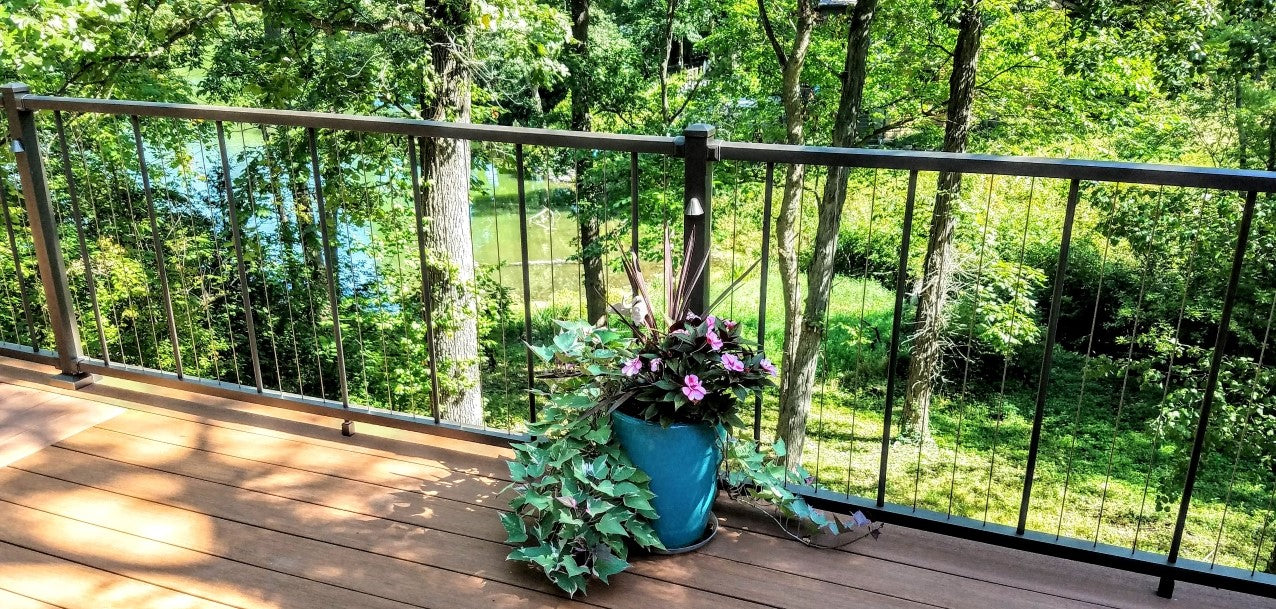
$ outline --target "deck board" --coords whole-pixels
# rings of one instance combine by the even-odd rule
[[[230,606],[169,589],[0,541],[0,562],[5,568],[0,570],[0,587],[13,596],[34,601],[36,607],[49,606],[67,609],[231,609]]]
[[[803,608],[868,607],[983,609],[994,607],[1274,607],[1270,600],[1182,584],[1174,602],[1152,595],[1156,579],[894,527],[878,542],[866,540],[842,550],[812,550],[785,538],[764,517],[737,506],[720,503],[721,537],[692,556],[636,558],[633,569],[571,601],[522,565],[508,562],[498,515],[505,505],[507,449],[361,424],[354,438],[341,438],[332,419],[110,379],[73,394],[40,386],[44,369],[0,359],[0,396],[111,405],[124,411],[0,470],[0,606],[129,607],[284,607],[594,607],[636,609],[723,606]],[[75,579],[75,587],[50,584],[62,579]]]
[[[38,451],[60,440],[119,414],[123,409],[119,407],[62,395],[10,385],[11,389],[0,394],[0,466],[6,465]]]

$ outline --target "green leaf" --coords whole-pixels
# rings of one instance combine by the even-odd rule
[[[530,345],[527,347],[540,359],[545,363],[551,362],[554,357],[554,351],[546,347]]]
[[[561,351],[566,352],[570,351],[576,345],[576,337],[574,333],[564,332],[555,336],[553,341],[555,346]]]
[[[628,480],[638,471],[635,467],[624,465],[616,467],[613,471],[611,477],[614,481],[619,482]]]
[[[643,522],[631,520],[626,525],[634,540],[640,545],[647,548],[666,549],[649,525]]]
[[[617,332],[605,329],[598,330],[595,330],[593,334],[600,344],[609,344],[618,339],[621,335]]]
[[[640,491],[639,487],[635,484],[631,482],[619,482],[614,485],[614,491],[617,496],[637,496]]]
[[[597,516],[615,507],[615,504],[604,500],[591,497],[586,502],[586,514],[592,518]]]
[[[632,509],[636,510],[645,515],[648,513],[654,513],[654,508],[647,499],[637,495],[626,495],[623,500],[624,505]]]
[[[509,512],[501,514],[501,521],[507,533],[508,538],[506,543],[522,543],[527,541],[528,537],[525,524],[521,516],[517,513]]]
[[[611,439],[612,433],[612,427],[608,424],[600,424],[597,428],[584,435],[584,439],[599,444],[605,444]]]
[[[543,545],[520,548],[513,550],[507,557],[508,560],[513,560],[527,562],[537,563],[545,557],[552,554],[552,548],[545,544],[541,544]]]
[[[615,513],[610,512],[603,515],[601,519],[593,526],[601,533],[611,535],[616,535],[625,536],[626,532],[625,528],[621,526],[619,518]]]
[[[593,566],[593,574],[606,584],[610,577],[623,571],[629,566],[628,562],[615,556],[605,546],[601,551],[597,551]]]
[[[525,466],[521,463],[515,461],[511,461],[506,464],[508,465],[512,480],[516,482],[521,482],[527,479],[527,472]]]

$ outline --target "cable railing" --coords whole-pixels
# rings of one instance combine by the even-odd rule
[[[519,440],[536,416],[537,365],[522,345],[552,338],[554,319],[586,317],[592,295],[614,303],[629,295],[619,252],[656,252],[667,234],[682,240],[679,256],[709,269],[697,289],[701,309],[756,260],[759,270],[723,299],[717,312],[755,329],[758,342],[778,359],[785,338],[784,287],[805,290],[826,182],[850,171],[827,308],[803,325],[821,332],[802,457],[813,478],[793,485],[817,506],[838,511],[862,509],[887,522],[1158,576],[1166,597],[1177,579],[1275,596],[1273,507],[1276,448],[1265,445],[1272,399],[1273,240],[1276,175],[1269,172],[1059,159],[770,145],[717,140],[711,127],[692,125],[678,138],[576,132],[323,113],[39,96],[13,85],[3,91],[13,163],[0,163],[6,243],[0,262],[15,273],[0,285],[0,352],[56,365],[71,386],[114,376],[336,416],[347,434],[359,420],[499,443]],[[916,403],[914,316],[936,230],[950,230],[953,283],[926,419],[931,433],[903,433],[900,422]],[[785,172],[803,165],[792,246],[773,241]],[[931,224],[938,172],[963,173],[951,227]],[[472,162],[461,184],[431,173],[441,145],[469,145]],[[753,403],[752,434],[774,440],[779,404],[772,394]],[[790,247],[798,267],[788,278],[776,266],[781,247]],[[450,210],[434,205],[435,188],[455,189]],[[655,255],[642,257],[656,282],[665,280]]]

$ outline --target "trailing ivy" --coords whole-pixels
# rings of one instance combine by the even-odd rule
[[[649,476],[636,468],[614,440],[608,409],[597,406],[608,379],[606,372],[617,358],[627,354],[629,341],[615,332],[583,324],[559,322],[563,330],[549,346],[532,348],[534,353],[553,367],[549,376],[552,391],[537,393],[549,400],[539,421],[528,427],[535,440],[515,446],[516,459],[508,463],[516,496],[509,504],[514,511],[501,516],[510,543],[526,544],[510,553],[508,559],[530,563],[570,595],[584,591],[591,576],[604,582],[628,566],[629,540],[641,548],[664,549],[649,523],[657,516],[650,503]]]

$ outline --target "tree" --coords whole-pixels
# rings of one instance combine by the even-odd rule
[[[805,165],[794,163],[787,166],[776,229],[777,254],[783,290],[785,317],[781,377],[781,409],[786,411],[785,396],[794,395],[797,379],[790,364],[796,352],[796,343],[801,327],[798,255],[797,248],[798,222],[805,177]],[[787,52],[779,39],[767,11],[765,0],[758,0],[759,20],[782,72],[781,97],[784,113],[786,143],[796,145],[805,144],[805,123],[807,109],[801,79],[816,20],[814,3],[809,0],[797,0],[791,19],[794,25],[793,39]],[[804,435],[804,428],[790,429],[791,423],[784,422],[787,417],[782,417],[778,433],[783,437],[800,434]],[[792,446],[789,454],[790,464],[799,462],[793,450],[799,448],[801,444]]]
[[[961,193],[962,174],[957,172],[940,172],[916,312],[908,380],[902,418],[903,431],[924,440],[929,436],[929,412],[935,385],[942,371],[942,350],[947,321],[946,310],[952,278],[956,270],[955,236],[958,216],[955,206]],[[977,66],[984,23],[979,0],[963,0],[958,19],[958,35],[953,54],[953,64],[950,79],[943,151],[948,152],[965,152],[972,122],[972,108],[976,85]]]
[[[454,323],[443,332],[437,332],[435,350],[444,367],[439,372],[461,381],[454,390],[441,396],[441,409],[446,420],[467,425],[483,425],[483,410],[479,383],[477,309],[475,294],[475,267],[469,217],[470,143],[466,140],[446,140],[431,138],[423,142],[424,211],[429,223],[426,229],[426,248],[441,258],[430,266],[440,302],[453,311]],[[422,96],[423,115],[431,120],[467,123],[471,118],[471,74],[467,63],[471,54],[471,5],[469,0],[426,2],[427,43],[434,78]]]
[[[777,436],[785,441],[793,463],[800,463],[805,437],[806,421],[809,415],[819,351],[827,332],[825,320],[831,294],[837,242],[846,198],[849,169],[835,166],[827,176],[819,212],[819,220],[807,279],[808,285],[804,307],[795,325],[788,328],[796,335],[786,342]],[[851,14],[847,37],[841,91],[830,143],[838,147],[852,145],[856,140],[866,78],[871,27],[877,7],[877,0],[860,0]],[[786,307],[796,304],[796,286],[789,288],[787,281],[796,279],[796,274],[785,273]]]
[[[603,201],[592,202],[586,176],[593,164],[587,155],[577,155],[573,161],[575,188],[585,204],[577,210],[582,271],[587,320],[594,321],[607,315],[608,304],[605,283],[597,205],[603,205]],[[593,68],[591,64],[589,35],[591,15],[591,0],[570,0],[569,7],[571,21],[572,43],[567,47],[571,76],[569,80],[571,93],[570,128],[577,131],[589,131],[591,127],[591,77]]]

